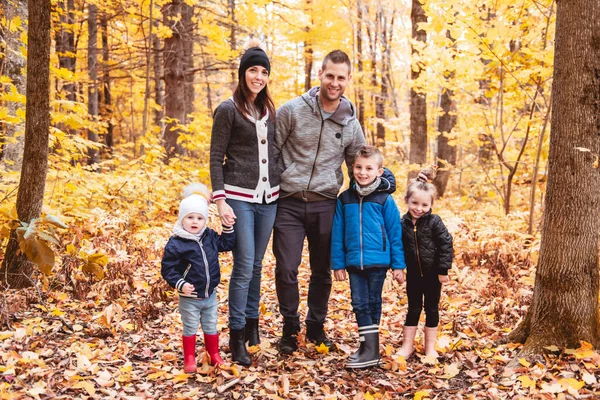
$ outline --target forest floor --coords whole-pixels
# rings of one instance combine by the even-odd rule
[[[216,370],[207,364],[203,351],[199,350],[198,374],[183,374],[181,343],[181,325],[177,309],[177,298],[160,277],[160,257],[170,230],[167,223],[136,232],[128,231],[128,221],[100,213],[81,231],[93,229],[93,237],[88,244],[107,253],[111,260],[104,280],[97,282],[78,271],[65,259],[52,277],[42,279],[37,287],[16,292],[10,290],[2,295],[2,323],[0,353],[0,399],[110,399],[221,399],[551,399],[600,398],[599,372],[600,356],[585,342],[577,349],[547,348],[547,353],[535,361],[520,359],[518,368],[506,369],[507,363],[518,356],[520,345],[506,342],[506,337],[524,315],[531,300],[539,240],[530,240],[522,233],[527,213],[495,218],[483,212],[453,210],[452,202],[441,203],[440,212],[455,239],[455,260],[450,283],[444,286],[441,302],[441,319],[438,346],[441,355],[436,365],[422,364],[422,328],[417,338],[417,354],[406,361],[398,355],[406,309],[405,289],[388,278],[384,288],[383,315],[380,328],[382,367],[363,370],[344,369],[346,359],[358,345],[358,335],[350,303],[348,282],[334,282],[325,329],[336,346],[328,351],[319,351],[301,335],[299,350],[290,357],[280,357],[276,348],[282,330],[274,283],[274,258],[269,248],[264,260],[260,328],[262,344],[252,349],[254,363],[248,368],[231,365]],[[227,291],[231,265],[231,254],[222,257],[222,283],[219,289],[219,322],[221,353],[228,363]],[[308,263],[306,255],[300,268],[301,314],[305,316]]]

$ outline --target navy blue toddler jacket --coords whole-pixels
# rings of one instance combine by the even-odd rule
[[[161,274],[170,286],[178,290],[180,296],[203,298],[208,298],[220,282],[220,269],[218,257],[218,252],[231,251],[235,243],[235,234],[233,228],[223,227],[223,235],[218,235],[214,230],[207,228],[198,241],[174,236],[170,238],[166,245],[162,261]],[[193,284],[195,294],[188,296],[181,291],[185,282]]]

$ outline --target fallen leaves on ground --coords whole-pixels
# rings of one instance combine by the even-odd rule
[[[330,348],[307,343],[303,334],[299,336],[299,349],[290,357],[279,357],[277,346],[282,326],[277,304],[274,279],[274,258],[269,248],[264,260],[260,325],[261,344],[250,349],[254,363],[249,368],[228,364],[217,368],[210,366],[199,334],[197,374],[184,374],[182,365],[181,328],[176,296],[163,282],[159,273],[162,248],[170,233],[168,227],[146,228],[143,234],[132,235],[127,229],[128,223],[105,215],[89,224],[106,233],[87,245],[102,250],[110,259],[106,278],[99,283],[62,269],[45,287],[4,294],[4,301],[15,309],[3,314],[10,317],[0,335],[0,399],[47,399],[51,398],[132,399],[160,398],[165,399],[396,399],[508,399],[597,398],[600,394],[597,377],[600,365],[600,356],[585,342],[576,349],[562,349],[550,346],[542,361],[520,360],[516,370],[505,369],[508,362],[517,357],[520,345],[500,343],[523,316],[531,300],[537,243],[525,250],[516,239],[515,217],[500,219],[494,228],[480,213],[461,212],[458,219],[449,208],[445,217],[455,238],[456,253],[451,282],[443,288],[438,346],[440,357],[433,365],[423,364],[423,331],[418,330],[415,355],[406,360],[398,355],[406,309],[405,287],[387,279],[384,289],[383,317],[380,326],[382,367],[363,370],[345,370],[346,359],[359,346],[357,329],[350,302],[348,282],[334,282],[325,329],[335,345]],[[228,280],[231,270],[231,254],[222,257],[223,281],[219,288],[219,323],[221,354],[228,363],[227,294]],[[307,314],[306,298],[309,266],[306,249],[299,275],[301,285],[301,315]]]

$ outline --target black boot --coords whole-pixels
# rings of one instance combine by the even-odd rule
[[[259,330],[258,325],[259,320],[254,318],[246,318],[245,333],[245,341],[248,342],[248,346],[254,346],[260,344]]]
[[[361,344],[358,352],[351,356],[346,365],[347,368],[366,368],[379,365],[381,361],[379,353],[379,333],[377,325],[371,325],[359,329]]]
[[[230,334],[229,343],[230,349],[232,356],[232,361],[241,365],[248,366],[252,363],[251,359],[246,347],[244,339],[245,335],[245,329],[236,330],[230,329]]]
[[[322,324],[311,322],[307,322],[306,327],[306,336],[307,340],[313,343],[317,346],[323,344],[329,348],[332,346],[332,342],[328,339],[324,331]]]
[[[300,325],[299,320],[295,319],[286,319],[284,322],[283,333],[279,343],[279,350],[280,354],[285,355],[290,355],[298,349],[297,340],[297,335],[300,330]]]
[[[348,362],[354,362],[358,359],[360,354],[364,351],[365,344],[365,340],[363,340],[363,338],[362,334],[367,331],[371,331],[373,330],[373,326],[364,326],[358,328],[359,336],[360,338],[359,343],[360,341],[359,349],[353,354],[348,358]]]

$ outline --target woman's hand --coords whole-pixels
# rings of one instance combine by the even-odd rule
[[[346,271],[342,269],[343,270],[335,270],[334,272],[334,276],[336,281],[344,281],[346,278]]]
[[[224,199],[221,199],[216,201],[217,206],[220,218],[223,225],[232,227],[235,223],[236,216],[232,208],[228,205]]]

